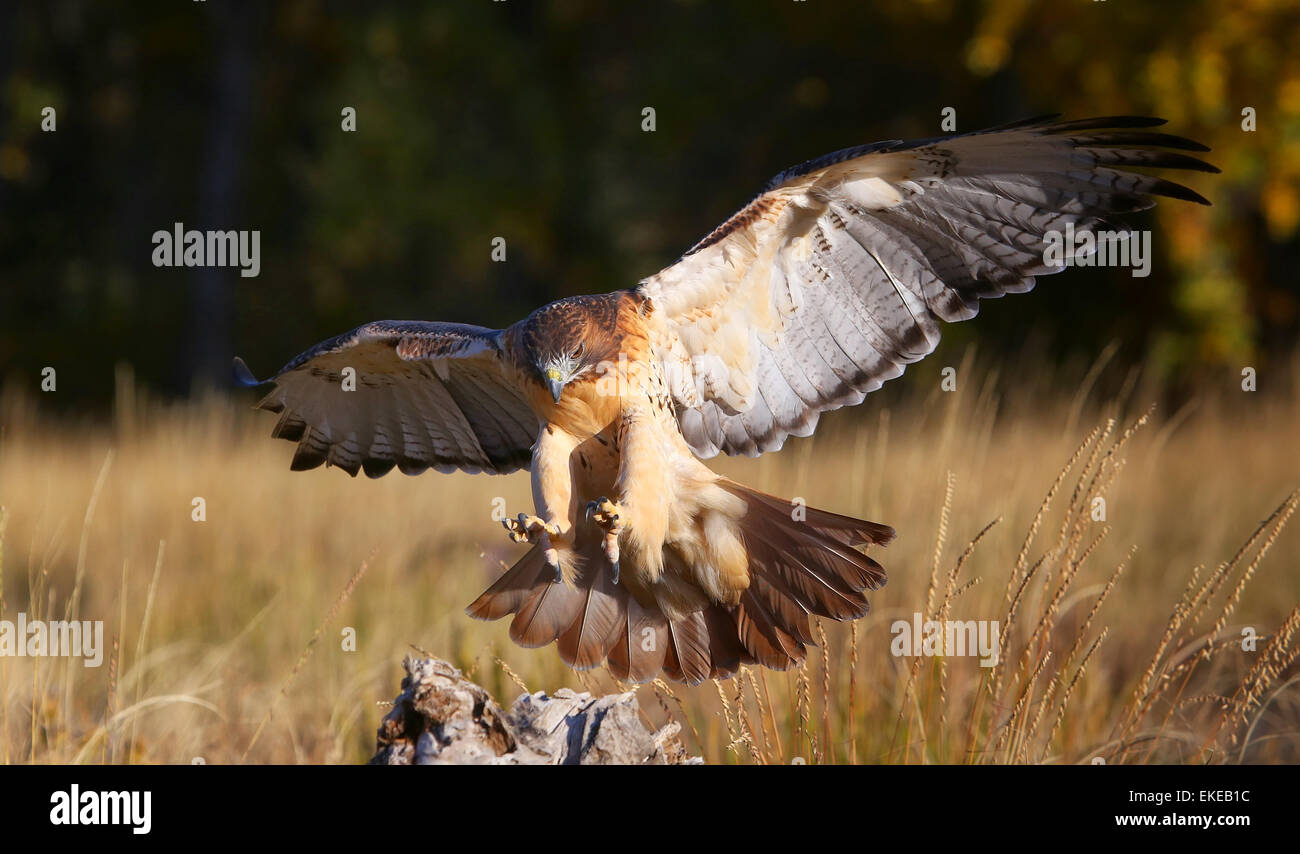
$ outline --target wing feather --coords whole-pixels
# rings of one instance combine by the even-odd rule
[[[810,435],[820,412],[853,404],[936,348],[943,323],[973,318],[981,300],[1031,290],[1038,276],[1062,271],[1066,265],[1045,260],[1048,236],[1072,225],[1077,232],[1107,227],[1106,217],[1149,208],[1157,195],[1209,204],[1195,191],[1160,177],[1127,171],[1131,167],[1217,172],[1215,167],[1183,152],[1208,150],[1192,140],[1149,130],[1164,121],[1146,117],[1116,116],[1065,122],[1046,116],[975,133],[907,142],[895,140],[841,150],[783,171],[751,202],[691,248],[680,260],[639,284],[638,291],[650,300],[655,351],[663,361],[681,430],[697,454],[756,454],[780,448],[787,435]]]
[[[338,466],[354,476],[360,471],[377,478],[396,467],[408,475],[428,470],[506,473],[528,467],[539,423],[503,362],[499,331],[461,324],[379,320],[323,342],[296,357],[270,380],[276,386],[257,406],[281,414],[272,435],[299,443],[291,465],[296,471],[324,464]],[[243,384],[258,384],[238,359],[235,370]],[[355,373],[355,389],[345,388],[344,373],[350,367]]]

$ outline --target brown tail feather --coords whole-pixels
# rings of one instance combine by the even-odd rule
[[[801,505],[799,509],[806,514],[805,523],[827,536],[849,545],[887,545],[895,538],[896,532],[889,526]],[[787,520],[791,519],[795,505],[788,501],[726,479],[721,479],[718,484],[723,488],[752,504],[757,503],[775,511]]]
[[[699,684],[712,675],[711,641],[709,627],[705,620],[703,611],[696,611],[681,619],[669,621],[669,641],[665,659],[665,671],[673,678],[691,685]]]
[[[848,591],[858,592],[883,586],[886,574],[877,562],[811,521],[815,514],[834,515],[803,506],[798,507],[805,517],[796,522],[792,505],[787,502],[782,510],[773,507],[762,493],[756,493],[753,499],[747,498],[747,489],[736,484],[729,484],[733,492],[748,500],[749,510],[741,525],[747,540],[760,540],[782,554],[791,554],[797,557],[805,572],[817,573],[820,580],[827,582],[836,581]],[[871,526],[889,531],[889,537],[879,544],[889,543],[893,536],[892,528],[858,520],[848,520],[860,526]]]
[[[728,609],[713,604],[703,612],[709,635],[711,666],[710,678],[728,678],[736,673],[742,664],[755,663],[755,658],[750,655],[741,642],[737,629],[735,619]]]
[[[763,585],[761,579],[755,578],[742,596],[735,615],[740,640],[750,654],[760,663],[772,669],[784,670],[805,659],[805,646],[787,631],[778,618],[773,616],[766,604],[763,596],[755,591],[755,587]]]
[[[543,550],[534,546],[466,609],[468,616],[483,620],[497,620],[514,613],[532,596],[542,579],[553,577],[553,571],[546,565]]]
[[[629,681],[631,677],[633,660],[635,651],[633,645],[637,636],[634,632],[630,632],[628,622],[625,620],[607,656],[607,666],[610,673],[614,678],[623,681]]]
[[[579,615],[558,639],[558,650],[565,663],[578,670],[590,669],[603,663],[617,640],[621,629],[627,631],[627,589],[613,584],[611,573],[600,568],[598,564],[589,561],[582,571],[589,572],[595,567],[595,578],[586,586]]]
[[[810,609],[801,602],[799,597],[788,587],[780,576],[755,573],[750,589],[758,598],[768,612],[778,619],[784,630],[796,640],[802,643],[814,643],[809,620]]]
[[[522,646],[537,647],[556,642],[563,661],[580,670],[606,663],[615,678],[641,684],[663,672],[670,678],[692,684],[733,675],[742,664],[756,663],[782,671],[806,659],[806,647],[813,643],[810,614],[843,621],[859,618],[869,611],[865,591],[877,589],[887,580],[883,568],[853,545],[889,543],[895,533],[889,527],[804,506],[797,522],[792,504],[724,479],[718,483],[745,501],[748,509],[738,524],[750,558],[750,584],[736,605],[711,604],[678,619],[668,619],[657,606],[634,599],[626,585],[614,585],[597,541],[578,547],[578,569],[567,573],[569,582],[557,585],[539,547],[533,547],[466,610],[478,619],[497,619],[514,614],[509,636]]]
[[[525,647],[541,647],[554,641],[573,624],[581,611],[586,597],[584,591],[564,583],[556,583],[551,579],[546,579],[536,586],[532,594],[517,611],[510,627],[510,637],[515,643]]]
[[[750,584],[734,612],[739,638],[750,655],[765,666],[783,670],[803,660],[812,641],[809,613],[842,621],[860,618],[870,609],[864,591],[877,589],[887,581],[883,568],[874,560],[851,546],[859,544],[886,544],[895,537],[891,527],[787,502],[724,479],[719,484],[747,502],[748,511],[741,521],[742,538],[750,554]]]
[[[626,619],[616,642],[609,652],[608,663],[611,673],[618,679],[635,683],[646,682],[656,677],[663,668],[668,644],[668,624],[657,608],[647,609],[634,598],[629,596],[627,600],[627,610]]]
[[[819,573],[810,569],[796,556],[783,551],[765,537],[755,535],[747,538],[746,544],[751,556],[751,572],[764,576],[787,596],[795,600],[810,613],[842,621],[860,618],[867,613],[868,605],[864,595],[852,589],[828,573]]]
[[[562,659],[574,669],[583,670],[601,665],[626,628],[628,594],[625,587],[615,586],[597,545],[591,544],[577,552],[577,567],[569,573],[570,583],[556,584],[553,570],[545,563],[543,550],[535,545],[496,582],[466,608],[467,615],[478,619],[495,620],[513,614],[509,637],[519,645],[532,648],[556,642]]]

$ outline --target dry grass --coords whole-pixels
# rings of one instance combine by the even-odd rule
[[[767,458],[717,462],[725,473],[768,491],[895,525],[900,538],[878,556],[891,575],[868,617],[853,627],[824,622],[804,668],[785,673],[746,671],[740,678],[693,688],[659,682],[637,689],[650,720],[680,719],[689,745],[714,762],[1203,762],[1300,762],[1300,572],[1300,534],[1283,529],[1297,505],[1300,391],[1291,381],[1251,395],[1236,390],[1232,377],[1175,412],[1147,411],[1160,392],[1132,373],[1115,400],[1095,401],[1088,389],[1112,368],[1010,380],[968,358],[959,368],[959,391],[943,394],[924,365],[902,381],[904,391],[827,419],[823,431]],[[451,660],[507,703],[522,689],[618,689],[605,671],[574,674],[552,649],[523,650],[508,642],[505,623],[475,623],[461,610],[518,552],[490,516],[498,496],[513,513],[528,506],[527,479],[454,475],[352,480],[336,470],[289,473],[290,445],[266,438],[272,422],[227,399],[167,407],[139,401],[125,376],[112,424],[72,424],[38,416],[30,401],[8,391],[0,424],[0,616],[105,620],[105,664],[88,669],[75,659],[0,657],[0,762],[356,762],[369,756],[384,703],[396,694],[402,656],[413,646]],[[983,669],[971,658],[913,658],[890,655],[890,623],[919,611],[938,619],[998,620],[1003,640],[1000,663]],[[195,496],[206,499],[207,521],[190,520]],[[1244,626],[1260,635],[1255,651],[1241,649]],[[343,629],[355,630],[357,651],[343,650]],[[1105,500],[1106,521],[1093,520],[1097,497]]]

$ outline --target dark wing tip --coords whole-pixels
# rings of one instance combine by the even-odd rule
[[[245,363],[239,356],[233,358],[232,373],[234,382],[243,387],[255,387],[263,384],[267,381],[258,380]]]
[[[979,131],[979,133],[985,133],[998,132],[1023,128],[1030,128],[1050,124],[1061,118],[1062,113],[1047,113],[996,125]]]
[[[1122,128],[1143,128],[1158,127],[1166,124],[1168,120],[1158,117],[1126,115],[1089,118],[1055,123],[1045,126],[1042,130],[1047,133],[1055,134],[1086,130],[1092,130]]]
[[[1211,202],[1202,195],[1187,187],[1167,180],[1157,180],[1148,191],[1153,194],[1182,200],[1204,205],[1211,206]]]

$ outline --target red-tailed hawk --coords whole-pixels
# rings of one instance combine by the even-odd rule
[[[376,477],[393,469],[504,473],[530,468],[536,512],[506,522],[511,537],[531,549],[467,609],[485,620],[513,616],[509,636],[524,647],[557,642],[561,658],[576,669],[606,665],[620,679],[642,682],[661,673],[691,683],[729,675],[746,662],[783,669],[804,659],[812,615],[850,621],[868,612],[867,592],[884,585],[886,573],[860,547],[888,544],[895,532],[884,525],[792,504],[720,477],[699,461],[719,453],[755,455],[779,449],[788,435],[810,436],[821,412],[853,404],[935,348],[941,324],[974,317],[980,299],[1030,290],[1037,275],[1060,272],[1076,250],[1046,261],[1052,235],[1094,231],[1108,215],[1150,208],[1156,195],[1207,203],[1191,189],[1123,167],[1218,170],[1180,151],[1206,151],[1194,141],[1151,131],[1158,119],[1115,117],[1069,122],[1037,119],[976,133],[913,142],[889,141],[839,151],[778,174],[759,195],[670,266],[628,290],[558,300],[503,331],[450,323],[391,321],[369,323],[308,350],[283,367],[259,407],[281,414],[273,435],[298,442],[292,469],[331,465]],[[345,390],[346,367],[354,370],[355,390]],[[241,380],[256,382],[239,361]]]

